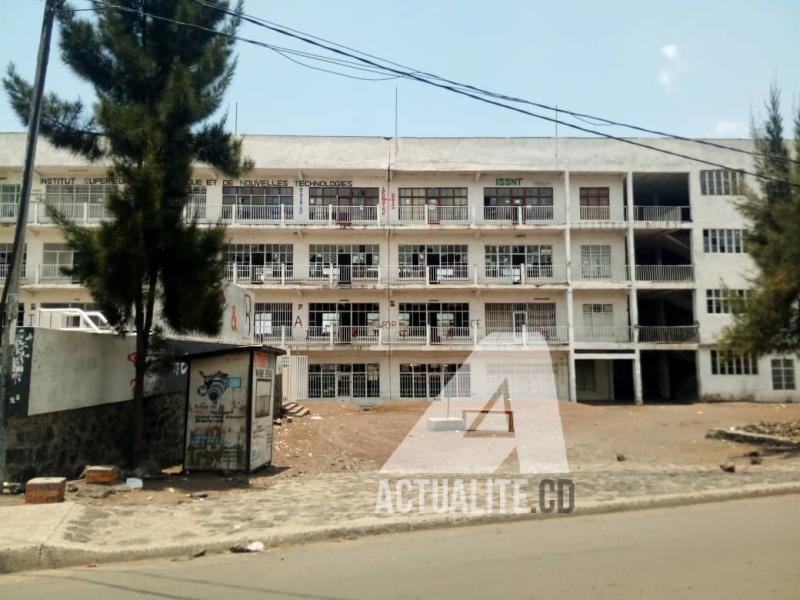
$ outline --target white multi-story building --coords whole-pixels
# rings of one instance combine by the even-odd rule
[[[652,146],[730,166],[730,170],[716,170],[696,162],[615,141],[567,138],[464,138],[460,139],[244,136],[244,152],[255,161],[255,169],[244,178],[232,180],[208,167],[196,167],[186,214],[203,223],[225,222],[229,238],[227,261],[230,280],[253,291],[256,303],[246,318],[257,339],[308,356],[308,395],[370,403],[379,399],[435,397],[454,376],[453,394],[469,394],[470,373],[460,368],[473,345],[490,335],[518,348],[543,337],[550,348],[560,399],[595,401],[650,401],[702,399],[788,400],[795,395],[794,356],[724,356],[715,350],[716,335],[731,320],[729,294],[745,293],[753,266],[741,243],[746,222],[734,206],[744,178],[738,170],[752,170],[750,156],[675,140],[640,140]],[[111,186],[122,185],[101,165],[93,165],[40,141],[28,230],[21,319],[27,324],[36,322],[38,308],[92,305],[88,291],[62,274],[61,267],[72,263],[72,253],[43,207],[49,201],[81,223],[94,224],[106,217],[103,201]],[[1,134],[0,139],[0,272],[5,275],[16,215],[25,135]],[[749,140],[725,140],[727,144],[750,150]]]

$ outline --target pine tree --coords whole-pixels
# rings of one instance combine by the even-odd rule
[[[239,17],[229,18],[219,9],[189,0],[114,0],[115,7],[98,8],[95,18],[79,18],[68,4],[59,13],[61,57],[74,73],[93,87],[97,99],[89,112],[80,101],[67,101],[48,93],[43,106],[41,131],[55,146],[67,149],[94,162],[109,164],[109,174],[125,183],[106,201],[110,219],[92,228],[76,225],[53,208],[49,209],[75,253],[73,272],[88,289],[106,317],[121,335],[132,328],[136,339],[135,380],[132,403],[130,460],[135,466],[143,457],[143,395],[148,356],[156,329],[156,305],[161,305],[161,318],[173,331],[217,334],[221,328],[224,228],[200,229],[194,221],[184,219],[193,164],[204,163],[230,176],[238,176],[251,166],[242,156],[241,143],[224,130],[224,117],[213,122],[235,70],[232,35],[239,25]],[[11,104],[25,124],[28,118],[31,88],[10,64],[4,82]],[[210,4],[227,9],[228,1],[216,0]],[[234,11],[241,15],[241,1]]]
[[[751,221],[751,228],[745,232],[745,245],[759,272],[752,278],[750,294],[737,307],[733,325],[726,330],[722,338],[723,346],[732,351],[761,354],[770,353],[796,353],[800,351],[800,186],[800,165],[790,160],[790,142],[784,139],[779,92],[773,87],[766,105],[767,115],[764,126],[753,126],[754,147],[760,155],[756,161],[757,174],[773,179],[762,181],[760,194],[748,189],[738,209]],[[794,121],[795,139],[794,158],[800,157],[800,109]]]

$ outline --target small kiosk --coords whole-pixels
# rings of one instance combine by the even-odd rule
[[[260,345],[252,345],[219,349],[185,355],[181,359],[188,364],[188,374],[184,450],[184,469],[206,471],[220,470],[250,472],[270,464],[272,457],[273,402],[276,392],[275,387],[276,357],[285,353],[281,349]]]

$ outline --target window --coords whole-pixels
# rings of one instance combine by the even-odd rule
[[[309,398],[380,398],[380,369],[378,363],[338,364],[326,363],[324,364],[311,364],[308,368],[308,392]]]
[[[737,195],[741,193],[743,177],[741,172],[732,170],[704,170],[700,172],[701,195]]]
[[[730,314],[734,312],[735,305],[739,302],[747,299],[748,290],[742,289],[707,289],[706,292],[707,313],[712,314]]]
[[[43,246],[43,267],[60,267],[71,268],[73,265],[74,251],[67,243],[45,243]]]
[[[344,342],[354,341],[361,337],[377,338],[377,332],[380,325],[379,303],[349,303],[311,302],[309,306],[309,320],[308,335],[310,339],[322,337],[327,338],[333,333],[337,341]]]
[[[291,219],[293,215],[293,187],[263,187],[223,186],[222,211],[223,219],[232,219],[235,211],[237,219],[248,220],[277,220],[281,218]]]
[[[337,207],[333,212],[333,217],[338,221],[365,220],[377,220],[377,208],[379,201],[379,189],[375,187],[310,187],[309,192],[309,218],[313,220],[328,220],[330,215],[328,206]]]
[[[0,243],[0,280],[4,279],[8,276],[11,266],[13,243]],[[25,279],[26,273],[27,251],[27,245],[26,243],[23,252],[21,270],[21,277]]]
[[[794,360],[790,358],[778,358],[771,360],[771,366],[772,384],[773,390],[796,390],[795,382]]]
[[[553,187],[486,187],[484,191],[484,218],[491,220],[506,220],[522,216],[524,219],[553,220]],[[520,215],[514,214],[515,207],[522,207],[525,211]]]
[[[485,245],[485,265],[487,277],[518,277],[521,267],[525,267],[527,277],[553,277],[553,251],[551,245]]]
[[[582,308],[583,320],[583,326],[589,328],[609,328],[613,326],[613,304],[608,304],[593,303],[591,304],[583,304]]]
[[[206,210],[207,190],[206,186],[191,186],[188,191],[187,196],[187,203],[184,209],[184,218],[191,219],[202,220],[206,218]]]
[[[379,268],[379,244],[339,244],[309,244],[309,275],[313,278],[326,278],[332,275],[338,278],[339,283],[348,283],[352,278],[377,280]]]
[[[468,201],[467,188],[399,188],[399,196],[398,217],[402,220],[425,220],[425,205],[430,205],[439,209],[439,217],[444,219],[453,218],[461,219],[466,218]]]
[[[757,375],[758,371],[757,358],[751,354],[746,354],[742,355],[729,352],[724,352],[715,350],[711,350],[711,371],[713,375]]]
[[[18,184],[0,184],[0,219],[16,219],[18,207],[20,196],[21,186]]]
[[[293,244],[228,244],[226,253],[227,271],[231,274],[235,271],[237,280],[249,280],[254,283],[276,280],[280,281],[282,275],[287,278],[293,276]]]
[[[556,326],[556,304],[552,302],[535,302],[533,303],[485,303],[486,333],[515,331],[524,324],[530,330],[534,330]]]
[[[581,273],[582,277],[592,279],[607,279],[611,277],[611,245],[581,245]]]
[[[108,217],[105,205],[107,197],[118,189],[116,184],[48,184],[45,193],[46,202],[55,206],[67,217],[71,219],[81,219],[85,217],[89,219],[99,219]],[[86,208],[84,214],[84,204]]]
[[[578,392],[596,392],[596,380],[595,365],[593,361],[580,360],[575,362],[576,388]]]
[[[601,220],[610,220],[610,195],[608,187],[581,187],[579,191],[580,215],[580,219]]]
[[[281,335],[289,336],[293,325],[292,316],[292,303],[256,303],[254,314],[254,333],[257,340],[262,341],[269,339],[281,339]]]
[[[739,229],[703,229],[703,242],[704,252],[709,253],[743,253],[743,230]]]
[[[436,398],[442,395],[446,397],[470,397],[471,391],[470,365],[457,363],[443,364],[418,364],[409,363],[400,365],[400,398]]]

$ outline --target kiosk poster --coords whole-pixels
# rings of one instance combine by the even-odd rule
[[[273,401],[275,362],[275,356],[262,352],[254,352],[253,387],[253,414],[250,453],[250,471],[271,463],[272,453]]]
[[[191,363],[188,396],[185,465],[185,469],[204,470],[246,470],[248,466],[247,453],[247,425],[249,353],[240,353],[229,356],[218,356],[194,359]]]

